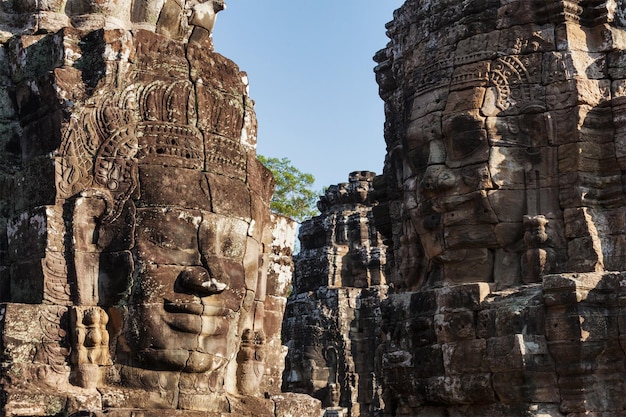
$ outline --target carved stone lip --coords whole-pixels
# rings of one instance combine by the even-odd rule
[[[203,315],[204,309],[205,306],[200,303],[178,303],[165,300],[164,305],[164,310],[169,313],[184,313],[196,315]]]
[[[164,306],[164,310],[169,313],[183,313],[202,316],[213,317],[230,317],[234,313],[231,309],[203,304],[199,302],[172,302],[165,299]]]
[[[232,311],[225,308],[204,305],[199,303],[164,303],[165,314],[163,316],[164,322],[174,331],[212,337],[224,335],[228,333],[230,319],[232,316]]]

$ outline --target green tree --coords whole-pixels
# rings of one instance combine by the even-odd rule
[[[270,204],[271,209],[275,212],[292,218],[297,221],[300,222],[317,214],[316,203],[318,196],[316,192],[311,189],[315,179],[312,174],[302,172],[293,166],[291,162],[288,158],[269,158],[262,155],[257,155],[260,162],[272,172],[276,182],[276,188]]]

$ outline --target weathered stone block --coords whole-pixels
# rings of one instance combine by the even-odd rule
[[[547,275],[544,279],[543,283],[544,299],[547,307],[558,306],[566,306],[576,304],[582,301],[586,298],[590,291],[594,289],[603,280],[603,274],[599,273],[590,273],[588,274],[577,274]]]
[[[169,208],[152,208],[138,209],[136,231],[137,251],[142,259],[151,259],[155,264],[170,265],[201,265],[197,230],[199,229],[202,219],[202,214],[197,211]]]
[[[460,255],[460,259],[455,259],[456,262],[448,263],[444,264],[442,273],[444,280],[454,285],[484,281],[489,281],[493,271],[493,257],[491,252],[487,248],[475,249],[461,249],[451,256]],[[451,233],[457,233],[468,234],[473,244],[480,245],[480,242],[489,242],[494,245],[497,241],[494,228],[488,226],[476,224],[475,225],[455,227],[456,230],[448,230],[446,238],[450,238]],[[454,239],[449,239],[458,244],[462,243],[457,234]],[[459,264],[464,264],[469,268],[463,269],[459,268]]]
[[[22,171],[15,174],[14,181],[14,193],[11,193],[11,199],[17,213],[24,212],[30,210],[34,210],[38,207],[55,205],[56,190],[54,184],[56,163],[47,156],[35,158],[30,163],[25,165]]]
[[[503,307],[501,308],[497,308],[495,313],[496,315],[495,321],[496,333],[498,336],[511,335],[522,333],[528,319],[525,311],[509,307]]]
[[[420,291],[418,292],[414,292],[410,294],[410,300],[409,311],[413,314],[417,315],[424,314],[428,314],[433,315],[437,310],[438,304],[438,300],[439,296],[437,291]]]
[[[44,344],[49,343],[49,348],[54,349],[53,343],[58,347],[67,346],[66,316],[67,308],[57,306],[7,303],[0,306],[0,317],[2,321],[2,345],[3,353],[12,364],[31,364],[36,362],[46,364],[54,364],[58,360],[64,363],[65,358],[49,358],[46,354],[52,351],[46,351]],[[52,359],[52,363],[47,362]]]
[[[446,375],[473,374],[484,373],[489,371],[487,356],[487,341],[483,339],[462,341],[455,343],[446,343],[442,345],[443,357]]]
[[[439,343],[454,342],[462,340],[470,340],[476,338],[475,317],[475,313],[472,311],[459,311],[434,315],[434,323],[437,339]]]
[[[171,394],[167,389],[160,393],[148,392],[127,387],[106,387],[102,389],[102,405],[105,410],[110,409],[115,413],[121,413],[120,415],[126,417],[128,416],[126,409],[133,409],[144,410],[150,416],[150,409],[159,409],[159,415],[166,415],[167,412],[173,412],[167,409],[174,408],[174,399]]]
[[[49,36],[35,35],[15,38],[11,46],[8,51],[10,55],[8,57],[11,63],[11,71],[14,82],[22,81],[25,78],[32,78],[47,74],[50,69],[62,65],[60,60],[63,56],[58,44],[59,38],[55,36]],[[58,34],[62,40],[63,33]]]
[[[475,374],[452,376],[435,377],[428,380],[429,385],[427,389],[428,395],[427,400],[442,404],[461,404],[484,403],[494,402],[495,398],[495,394],[492,387],[492,379],[490,374],[480,373]]]
[[[50,275],[46,273],[46,260],[38,260],[16,263],[11,266],[11,277],[10,281],[11,301],[21,303],[38,304],[44,301],[48,287],[45,282],[50,280],[53,286],[57,276],[54,274]],[[67,296],[69,300],[69,294],[63,294]],[[61,292],[65,293],[65,289]],[[70,286],[67,286],[68,291]]]
[[[294,266],[292,257],[293,253],[293,246],[295,242],[297,227],[297,223],[286,217],[275,215],[272,216],[272,252],[269,258],[270,265],[267,274],[267,294],[282,297],[287,297],[292,289],[292,281],[294,270]]]
[[[27,416],[48,416],[60,414],[66,409],[66,404],[68,400],[68,396],[58,392],[29,392],[19,391],[13,392],[4,392],[5,397],[4,401],[4,414],[8,417]]]
[[[580,105],[574,107],[552,110],[550,107],[549,117],[551,122],[552,128],[554,132],[559,132],[559,135],[555,135],[550,139],[552,140],[551,145],[558,145],[580,141],[582,127],[584,124],[587,116],[593,108],[588,105]],[[554,105],[557,103],[548,103]]]
[[[445,350],[444,346],[435,345],[417,349],[414,350],[413,361],[413,365],[416,378],[429,378],[435,376],[443,376],[446,372],[444,365],[444,354]]]
[[[208,184],[205,174],[195,169],[176,168],[174,167],[164,173],[161,165],[152,165],[142,164],[139,168],[139,180],[142,198],[139,203],[142,206],[158,206],[175,205],[182,208],[195,209],[206,208],[210,201],[210,193]]]
[[[45,257],[46,251],[59,252],[63,252],[63,235],[64,229],[62,220],[55,216],[55,208],[52,206],[44,206],[22,213],[11,220],[7,226],[8,248],[9,255],[16,260],[31,260]]]
[[[309,417],[318,417],[321,413],[320,401],[301,394],[285,393],[282,394],[273,396],[272,399],[275,403],[275,417],[294,417],[298,416]]]
[[[413,347],[422,347],[431,345],[436,343],[437,339],[434,327],[433,318],[432,316],[424,316],[420,317],[416,317],[408,320],[407,327],[407,332],[410,337]]]
[[[600,144],[585,142],[567,144],[559,146],[559,170],[564,173],[571,172],[614,172],[619,169],[613,154],[614,150],[614,146],[612,143]]]
[[[102,401],[100,393],[96,391],[96,392],[85,390],[81,392],[81,391],[73,393],[68,398],[65,407],[68,413],[76,413],[85,412],[82,410],[102,410]]]
[[[476,332],[477,338],[483,339],[487,339],[496,336],[496,313],[495,309],[483,309],[477,313],[476,324]]]
[[[411,113],[413,120],[431,113],[444,110],[448,93],[448,88],[437,88],[430,91],[424,93],[426,94],[416,95],[413,101],[413,105]]]
[[[560,399],[558,389],[557,376],[556,372],[526,371],[512,371],[493,374],[493,384],[494,390],[500,400],[505,403],[515,403],[531,401],[539,403],[558,403]]]
[[[440,313],[452,312],[457,310],[478,310],[482,302],[490,292],[490,286],[486,283],[476,283],[474,284],[456,285],[443,288],[436,291],[438,311]]]
[[[534,371],[541,371],[548,372],[554,368],[554,364],[549,352],[547,343],[544,337],[518,334],[488,339],[487,343],[487,347],[489,368],[494,372],[503,372],[515,370]]]
[[[64,117],[63,111],[59,109],[53,109],[50,114],[31,121],[28,125],[24,126],[20,142],[23,161],[26,163],[33,161],[37,158],[54,152],[60,145],[62,140],[61,133]],[[51,132],[43,137],[40,132]],[[39,107],[39,103],[30,105]]]
[[[584,317],[578,314],[576,310],[571,311],[565,310],[559,311],[551,311],[546,318],[546,337],[550,340],[560,341],[567,340],[579,340],[584,337],[582,333],[581,324],[584,320]]]

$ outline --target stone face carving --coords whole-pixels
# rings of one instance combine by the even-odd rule
[[[2,223],[5,227],[0,280],[2,295],[2,409],[5,416],[78,414],[111,415],[195,415],[282,416],[302,406],[302,415],[319,415],[319,403],[305,396],[280,393],[283,351],[280,347],[280,327],[292,265],[289,237],[294,235],[294,223],[268,212],[273,186],[272,174],[255,159],[256,122],[244,75],[235,64],[213,51],[210,36],[216,13],[224,7],[223,1],[157,2],[67,2],[64,7],[50,3],[4,2],[2,12],[44,19],[47,12],[62,13],[72,21],[53,34],[50,27],[39,27],[35,35],[25,26],[3,48],[2,96],[8,107],[0,141],[7,163],[2,170]],[[109,18],[116,17],[152,29],[109,28]],[[104,18],[102,26],[93,19]]]
[[[623,240],[626,211],[621,150],[624,36],[623,2],[567,1],[521,2],[501,1],[454,1],[432,2],[408,0],[394,15],[394,21],[387,26],[390,44],[376,55],[376,74],[386,111],[385,137],[388,151],[384,173],[374,181],[378,203],[374,211],[375,224],[388,243],[387,280],[396,288],[382,304],[381,340],[376,357],[381,407],[388,416],[538,416],[623,415],[625,408],[621,394],[624,382],[622,371],[626,358],[620,344],[620,272],[626,269]]]
[[[321,401],[327,415],[354,416],[366,416],[378,408],[373,402],[372,391],[380,388],[374,377],[374,355],[378,341],[380,321],[379,307],[387,292],[385,273],[385,246],[372,222],[372,181],[375,173],[363,171],[350,173],[349,182],[329,187],[317,203],[322,215],[303,222],[300,228],[301,251],[295,256],[295,265],[293,290],[288,300],[283,326],[283,339],[288,348],[282,386],[288,391],[310,394]]]
[[[623,28],[613,8],[548,3],[530,11],[505,2],[466,6],[451,2],[445,16],[471,16],[457,23],[433,12],[431,5],[406,2],[402,16],[390,28],[393,45],[377,54],[377,75],[390,120],[404,113],[408,118],[394,122],[386,131],[389,148],[393,150],[386,181],[403,194],[402,204],[393,215],[404,218],[401,236],[411,246],[421,246],[406,251],[423,254],[425,265],[404,273],[406,285],[438,286],[466,282],[495,282],[500,289],[519,284],[527,263],[524,216],[548,221],[542,226],[549,237],[542,245],[549,245],[551,271],[588,271],[620,269],[624,258],[620,246],[612,233],[602,227],[624,217],[624,203],[619,156],[613,151],[620,138],[612,134],[619,124],[619,90],[620,77],[608,71],[607,62],[621,54],[619,41]],[[401,41],[394,39],[407,31],[411,21],[423,29]],[[602,17],[587,20],[588,9]],[[473,272],[471,276],[465,273],[469,266]],[[528,249],[539,249],[534,242]]]

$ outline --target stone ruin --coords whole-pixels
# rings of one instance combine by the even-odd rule
[[[378,348],[384,416],[543,416],[626,416],[626,192],[626,117],[626,4],[622,1],[408,0],[394,15],[394,21],[387,26],[390,44],[376,55],[376,75],[386,112],[385,138],[388,151],[383,175],[375,180],[380,203],[374,208],[375,223],[389,248],[387,257],[389,296],[382,304],[383,342]]]
[[[273,189],[272,175],[256,159],[256,121],[245,76],[232,61],[212,51],[211,31],[217,14],[224,6],[222,1],[128,0],[11,1],[0,2],[0,75],[1,207],[0,328],[1,338],[0,399],[3,416],[268,416],[319,416],[319,402],[305,395],[280,393],[284,354],[281,348],[280,331],[292,265],[290,243],[296,233],[293,222],[270,214],[269,202]]]
[[[288,349],[283,380],[283,390],[308,394],[320,400],[327,416],[368,416],[377,385],[374,375],[374,353],[379,342],[380,304],[387,291],[384,269],[386,248],[374,226],[372,212],[373,179],[375,174],[371,172],[352,172],[347,183],[330,186],[320,198],[318,205],[321,215],[302,223],[299,234],[301,249],[295,257],[294,287],[288,300],[283,323],[283,340]]]
[[[376,77],[385,106],[387,154],[382,176],[359,171],[320,198],[321,215],[302,224],[291,295],[290,288],[292,222],[269,213],[272,178],[255,158],[256,122],[245,76],[232,62],[213,51],[211,35],[216,15],[225,6],[220,0],[0,0],[0,196],[0,348],[0,400],[3,416],[235,416],[542,417],[626,417],[626,3],[622,0],[407,0],[388,26],[389,45],[376,54]]]

